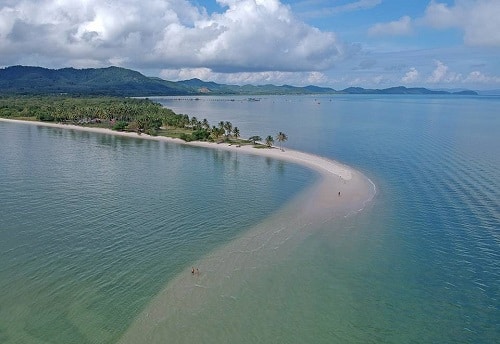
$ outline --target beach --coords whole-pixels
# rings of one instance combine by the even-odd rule
[[[188,342],[199,341],[205,332],[210,330],[209,321],[206,328],[195,332],[178,330],[183,328],[188,329],[194,318],[206,314],[226,312],[225,308],[232,304],[237,303],[247,283],[253,276],[265,273],[272,266],[287,259],[288,254],[313,231],[324,223],[333,219],[347,217],[361,211],[375,195],[375,185],[361,173],[343,164],[314,155],[288,149],[257,149],[249,145],[240,147],[223,143],[193,142],[187,143],[178,139],[112,131],[108,129],[90,128],[61,124],[15,121],[21,123],[136,138],[168,142],[196,147],[230,151],[236,154],[252,154],[302,165],[314,170],[318,173],[317,182],[286,204],[283,208],[250,229],[236,239],[212,252],[191,265],[201,272],[192,274],[190,266],[182,273],[168,283],[140,314],[125,333],[119,342],[126,343],[148,342],[152,343],[163,342],[165,338],[171,338],[176,342]]]
[[[41,122],[6,119],[0,117],[0,121],[73,130],[140,139],[166,142],[188,146],[230,151],[237,153],[251,154],[298,164],[314,170],[322,175],[321,187],[322,191],[312,206],[327,209],[349,209],[353,211],[359,210],[366,201],[371,200],[372,196],[365,199],[366,193],[376,192],[376,187],[371,181],[358,172],[348,166],[336,161],[324,158],[316,155],[290,149],[274,147],[270,148],[255,148],[251,145],[233,145],[225,143],[219,143],[196,141],[187,142],[180,139],[161,136],[153,136],[128,132],[114,131],[110,129],[86,127],[68,124]],[[367,186],[359,182],[365,178],[369,183],[367,192]]]

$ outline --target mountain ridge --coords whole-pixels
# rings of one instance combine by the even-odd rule
[[[273,95],[330,94],[430,94],[469,95],[478,95],[477,91],[465,90],[454,92],[450,92],[442,90],[432,90],[420,87],[412,88],[398,86],[381,89],[367,89],[360,87],[350,87],[340,90],[312,85],[302,87],[289,85],[283,85],[279,86],[271,84],[261,85],[237,85],[219,84],[212,81],[203,81],[197,78],[175,82],[162,79],[158,77],[148,77],[134,70],[113,66],[102,68],[94,68],[78,69],[71,67],[56,69],[51,69],[35,66],[25,66],[17,65],[0,69],[0,94],[64,94],[87,95],[134,96],[210,95]]]

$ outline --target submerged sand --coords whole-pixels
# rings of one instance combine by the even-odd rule
[[[246,283],[257,272],[286,259],[287,255],[294,249],[313,231],[332,219],[347,217],[360,211],[375,195],[375,185],[361,173],[341,163],[315,155],[288,149],[283,151],[277,148],[267,149],[257,149],[250,146],[239,146],[201,142],[193,142],[187,143],[179,139],[141,135],[134,133],[116,132],[108,129],[90,128],[70,125],[0,119],[5,121],[38,125],[169,142],[193,146],[232,151],[236,153],[253,154],[299,164],[317,171],[320,175],[316,183],[291,201],[279,211],[247,231],[240,237],[211,253],[199,261],[193,262],[192,266],[199,269],[199,273],[191,274],[191,266],[169,283],[165,287],[138,316],[121,339],[120,343],[164,343],[166,338],[171,342],[197,342],[202,338],[200,333],[187,330],[197,316],[213,310],[215,319],[231,304],[231,310],[243,291]],[[211,331],[210,321],[206,321],[207,327],[204,331]]]

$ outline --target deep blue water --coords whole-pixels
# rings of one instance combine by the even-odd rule
[[[355,217],[328,223],[307,237],[285,260],[269,263],[269,271],[247,281],[243,310],[221,325],[224,315],[207,313],[210,317],[197,319],[222,328],[206,334],[204,341],[330,343],[495,343],[500,336],[500,134],[499,98],[434,96],[302,96],[298,97],[264,97],[259,101],[210,97],[193,100],[155,98],[170,108],[215,123],[228,120],[238,127],[244,137],[274,135],[281,130],[290,137],[285,146],[337,159],[362,171],[376,183],[378,192],[370,207]],[[0,290],[0,342],[114,342],[161,287],[196,259],[231,240],[274,211],[316,179],[315,174],[297,166],[249,156],[130,139],[0,122]]]

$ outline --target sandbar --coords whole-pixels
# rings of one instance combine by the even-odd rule
[[[295,249],[316,228],[337,218],[349,217],[364,209],[376,194],[376,188],[372,181],[355,169],[336,161],[311,154],[289,149],[269,148],[255,148],[251,145],[239,146],[196,141],[187,143],[179,139],[124,132],[118,132],[107,129],[82,127],[73,125],[1,119],[3,121],[75,130],[168,142],[190,146],[231,151],[237,154],[252,154],[299,164],[318,172],[318,177],[316,182],[289,202],[274,214],[247,230],[239,237],[186,267],[186,270],[169,282],[150,302],[139,314],[119,341],[121,343],[163,343],[167,338],[172,342],[199,342],[204,331],[211,331],[210,325],[195,332],[189,331],[192,321],[200,314],[214,312],[213,317],[229,303],[233,304],[237,302],[246,282],[257,272],[265,269],[274,262],[286,260],[289,253]],[[191,274],[191,266],[201,269],[199,274]]]
[[[66,124],[45,122],[28,121],[0,118],[0,121],[58,128],[75,130],[119,136],[168,142],[185,145],[202,147],[248,153],[287,161],[300,164],[316,170],[322,173],[329,173],[334,174],[346,180],[351,180],[351,169],[341,163],[315,155],[294,150],[286,149],[282,150],[274,147],[268,149],[264,148],[255,148],[251,145],[245,145],[241,146],[224,143],[219,143],[197,141],[187,142],[180,139],[161,136],[153,136],[131,132],[126,132],[114,131],[110,129],[79,126],[70,124]]]

